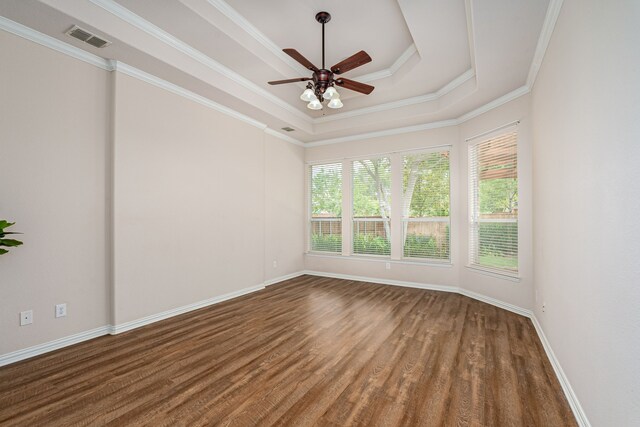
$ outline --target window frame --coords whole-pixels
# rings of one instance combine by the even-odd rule
[[[481,265],[473,262],[473,242],[475,238],[473,234],[479,232],[474,230],[474,223],[479,225],[480,221],[474,222],[474,211],[473,194],[479,192],[479,180],[474,178],[472,172],[472,157],[471,152],[474,147],[491,140],[510,133],[516,133],[516,159],[517,183],[518,195],[521,195],[520,166],[520,136],[518,127],[519,121],[517,121],[467,139],[467,232],[467,258],[466,267],[480,273],[499,278],[508,279],[514,281],[519,282],[521,278],[520,218],[519,209],[515,220],[517,241],[517,268],[515,271],[501,268]],[[479,194],[476,198],[479,205]],[[479,237],[476,242],[479,246]],[[488,222],[499,222],[489,220]]]
[[[350,169],[350,201],[349,218],[351,226],[351,239],[349,251],[351,256],[361,258],[391,259],[392,253],[392,242],[393,234],[391,230],[392,224],[392,209],[393,203],[392,190],[393,186],[392,165],[392,153],[376,154],[368,156],[360,156],[347,159]],[[354,249],[354,241],[355,231],[354,224],[356,220],[354,213],[354,179],[353,166],[356,161],[373,160],[377,160],[387,158],[389,162],[389,172],[390,176],[389,195],[392,201],[389,207],[389,218],[386,220],[382,219],[360,219],[364,222],[388,222],[389,236],[386,237],[389,244],[389,254],[385,255],[356,253]]]
[[[423,264],[438,264],[452,265],[452,215],[454,202],[452,195],[452,159],[453,147],[449,145],[417,150],[407,150],[399,152],[400,156],[401,165],[404,170],[404,157],[408,155],[419,155],[448,152],[449,154],[449,183],[448,187],[449,191],[449,214],[447,223],[449,227],[449,255],[447,259],[442,259],[422,257],[405,257],[405,246],[406,238],[404,230],[404,224],[405,220],[408,222],[444,222],[431,219],[432,218],[444,218],[442,217],[427,217],[417,218],[413,221],[409,218],[400,217],[402,232],[401,261],[412,261]],[[402,189],[401,196],[404,197],[404,189],[402,184]]]
[[[330,256],[343,256],[343,251],[342,244],[338,251],[330,251],[314,250],[312,240],[313,222],[338,222],[342,223],[340,229],[341,243],[344,238],[343,233],[342,224],[345,220],[344,212],[341,212],[339,219],[326,219],[318,218],[314,220],[313,213],[313,193],[312,189],[313,183],[313,168],[319,166],[340,164],[341,205],[344,199],[343,182],[344,181],[343,166],[344,166],[342,161],[334,161],[330,160],[326,161],[307,164],[307,171],[306,175],[307,179],[306,187],[307,191],[307,222],[307,227],[306,240],[307,238],[306,252],[312,254],[322,254]]]

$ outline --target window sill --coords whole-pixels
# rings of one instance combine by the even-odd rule
[[[503,273],[498,271],[493,270],[471,265],[466,265],[466,268],[475,272],[481,274],[497,278],[514,282],[521,282],[521,277],[516,274]]]
[[[394,260],[386,256],[381,256],[351,255],[344,255],[333,253],[305,252],[306,256],[326,258],[332,258],[350,260],[368,261],[379,262],[387,262],[392,264],[411,265],[416,265],[430,267],[447,268],[451,268],[454,266],[449,262],[417,261],[410,261],[405,259],[399,260]]]

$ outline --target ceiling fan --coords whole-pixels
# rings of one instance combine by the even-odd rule
[[[329,100],[328,108],[341,108],[343,105],[334,85],[365,94],[369,94],[374,90],[373,86],[341,77],[341,74],[372,61],[371,57],[364,51],[360,51],[328,69],[325,68],[324,25],[332,19],[330,13],[322,11],[316,14],[315,18],[322,26],[322,69],[318,68],[295,49],[288,48],[282,50],[313,73],[312,77],[305,77],[267,82],[271,85],[275,85],[305,81],[314,81],[308,83],[306,89],[299,99],[308,102],[307,108],[314,110],[322,109],[323,100]]]

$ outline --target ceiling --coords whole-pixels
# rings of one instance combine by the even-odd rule
[[[526,86],[550,0],[298,0],[3,0],[0,4],[0,15],[100,57],[117,60],[244,114],[303,143],[344,139],[353,135],[455,119]],[[360,50],[366,50],[374,61],[347,73],[345,77],[377,87],[369,96],[338,88],[345,106],[339,110],[312,111],[298,98],[304,87],[304,83],[275,86],[268,85],[266,81],[310,76],[310,72],[281,51],[293,47],[317,65],[321,66],[321,27],[313,17],[320,10],[330,11],[332,18],[326,26],[326,67],[330,66]],[[100,50],[64,34],[74,23],[113,42]],[[296,130],[290,133],[279,130],[288,126]]]

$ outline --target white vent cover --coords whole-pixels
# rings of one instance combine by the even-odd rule
[[[65,34],[75,38],[91,45],[98,48],[103,48],[112,43],[93,34],[88,31],[81,28],[74,24]]]

